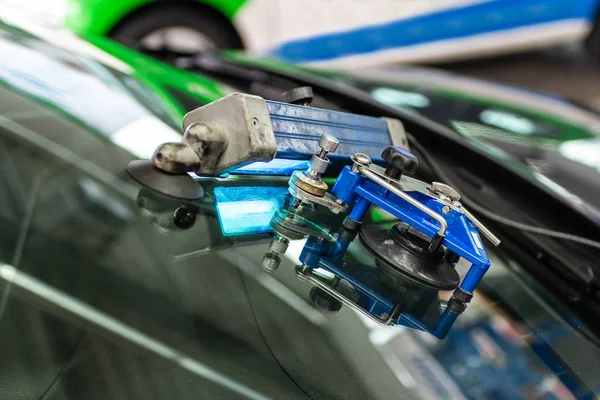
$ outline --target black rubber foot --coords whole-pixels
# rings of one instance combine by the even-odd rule
[[[131,176],[142,185],[155,191],[171,197],[187,200],[196,200],[203,196],[204,192],[200,185],[189,175],[174,175],[166,173],[158,169],[148,160],[134,160],[129,163],[126,169]]]
[[[366,226],[361,229],[359,236],[363,244],[376,258],[376,264],[380,271],[395,283],[401,286],[405,283],[411,283],[420,287],[436,290],[451,290],[456,288],[460,281],[460,277],[453,267],[445,258],[445,250],[440,246],[433,254],[429,250],[429,242],[416,233],[410,232],[406,224],[397,224],[391,230],[377,226]]]

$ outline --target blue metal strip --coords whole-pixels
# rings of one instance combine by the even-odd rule
[[[278,157],[285,157],[310,156],[319,151],[318,141],[323,134],[328,134],[337,138],[340,143],[337,150],[331,157],[349,157],[358,152],[365,153],[374,160],[381,161],[381,150],[393,144],[387,123],[384,119],[290,104],[271,101],[266,101],[278,148]]]

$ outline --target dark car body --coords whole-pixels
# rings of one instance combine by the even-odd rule
[[[435,399],[488,398],[592,399],[600,393],[599,307],[596,250],[485,221],[505,242],[498,248],[487,247],[493,265],[468,309],[444,341],[400,327],[378,327],[346,307],[332,315],[315,310],[308,296],[310,285],[296,279],[294,269],[302,241],[293,242],[277,273],[268,276],[258,267],[270,235],[224,236],[211,197],[200,204],[195,224],[187,230],[172,226],[172,214],[182,203],[144,190],[127,175],[125,166],[165,139],[177,136],[181,110],[193,106],[180,98],[202,102],[188,92],[174,96],[125,59],[107,55],[98,47],[74,38],[59,42],[54,35],[43,39],[12,23],[1,23],[0,34],[0,146],[0,218],[2,222],[0,246],[0,399],[183,399],[210,398],[293,399],[297,398],[384,399],[407,398]],[[221,58],[220,72],[206,72],[196,82],[212,82],[204,97],[239,89],[277,98],[286,85],[310,83],[317,94],[314,103],[353,112],[396,116],[439,160],[463,191],[498,213],[514,219],[597,239],[600,232],[596,211],[600,205],[590,193],[598,193],[597,168],[562,155],[560,147],[576,141],[598,141],[590,125],[554,116],[555,124],[534,120],[534,132],[527,137],[513,130],[530,126],[519,117],[507,126],[497,112],[485,122],[479,119],[487,103],[467,97],[441,96],[457,108],[452,116],[447,102],[435,117],[433,108],[415,106],[420,93],[431,105],[440,99],[410,85],[365,77],[327,76],[229,58]],[[204,189],[212,195],[215,188],[287,188],[287,177],[242,177],[206,182]],[[381,88],[412,93],[413,105],[378,102],[372,91]],[[476,107],[476,121],[467,119],[461,107]],[[592,112],[576,109],[589,122],[598,119]],[[325,223],[336,224],[334,216],[324,213]],[[358,246],[352,257],[366,257]],[[520,111],[516,105],[502,115]],[[563,111],[577,108],[564,103]],[[427,178],[427,164],[420,173]],[[146,60],[139,54],[138,67]],[[462,135],[455,122],[462,122]]]

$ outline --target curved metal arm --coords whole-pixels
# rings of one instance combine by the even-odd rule
[[[363,166],[358,167],[360,173],[366,177],[372,180],[391,192],[405,200],[435,220],[440,224],[440,227],[437,234],[442,237],[444,237],[447,229],[447,221],[440,215],[405,193],[401,190],[388,182],[376,173],[372,171],[367,167]]]

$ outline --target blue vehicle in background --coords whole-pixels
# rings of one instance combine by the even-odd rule
[[[243,48],[250,51],[275,56],[290,62],[340,68],[357,68],[385,64],[451,61],[525,50],[565,43],[585,41],[590,52],[597,58],[600,53],[600,39],[598,31],[598,0],[310,0],[207,0],[185,1],[129,0],[65,0],[59,8],[55,1],[35,5],[33,12],[40,13],[45,7],[58,22],[81,35],[105,35],[135,48],[194,53],[223,48]]]
[[[354,1],[351,6],[343,1],[331,1],[311,0],[314,6],[331,17],[324,20],[313,18],[299,8],[308,6],[306,1],[285,1],[286,7],[279,7],[281,31],[285,39],[278,43],[269,43],[262,47],[272,48],[270,53],[290,61],[315,65],[353,68],[380,64],[436,62],[458,60],[526,50],[563,43],[591,40],[590,47],[594,50],[599,47],[594,28],[597,24],[598,0],[567,1],[563,0],[503,0],[481,1],[456,0],[396,1],[392,0]],[[280,36],[272,33],[273,42]]]

